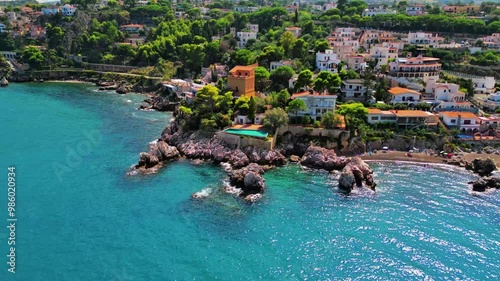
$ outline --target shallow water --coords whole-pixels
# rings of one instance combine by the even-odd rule
[[[498,192],[476,195],[470,193],[465,183],[474,176],[454,168],[429,168],[410,164],[371,163],[379,183],[377,192],[363,191],[347,197],[337,192],[335,176],[321,172],[305,172],[295,165],[274,169],[265,174],[267,190],[261,202],[251,205],[220,191],[225,174],[222,168],[208,164],[195,166],[185,161],[170,164],[155,175],[127,177],[124,173],[137,161],[139,152],[146,150],[150,141],[157,138],[171,116],[165,113],[136,111],[143,96],[134,94],[120,95],[96,91],[88,85],[46,83],[42,84],[16,84],[0,89],[0,170],[6,183],[7,165],[15,165],[17,174],[16,274],[7,273],[7,257],[8,251],[6,227],[0,227],[0,280],[345,280],[440,280],[444,279],[475,280],[498,279],[499,250],[500,200]],[[190,200],[190,194],[209,187],[213,191],[205,201]],[[0,197],[0,208],[7,219],[7,188]]]

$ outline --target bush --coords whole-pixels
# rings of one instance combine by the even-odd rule
[[[313,124],[314,128],[320,128],[321,126],[321,122],[319,121],[315,121]]]
[[[309,116],[305,115],[306,116],[302,116],[302,120],[301,121],[302,125],[310,125],[312,120],[311,119]]]

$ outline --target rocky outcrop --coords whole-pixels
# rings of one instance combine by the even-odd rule
[[[472,190],[474,191],[483,192],[487,190],[488,189],[494,188],[499,189],[500,187],[500,178],[496,177],[482,177],[484,178],[480,178],[475,181],[470,182],[468,183],[472,185]]]
[[[165,141],[159,141],[158,142],[151,144],[149,152],[141,152],[138,163],[134,166],[129,174],[134,174],[134,171],[145,174],[155,173],[158,169],[162,166],[163,162],[171,160],[176,159],[180,156],[180,154],[176,147],[168,145]]]
[[[369,189],[375,190],[376,184],[373,178],[373,171],[361,158],[357,157],[353,157],[349,163],[344,167],[339,178],[339,189],[344,192],[348,194],[356,187],[362,187],[364,183]]]
[[[478,158],[474,159],[471,163],[471,168],[473,172],[478,174],[481,176],[487,176],[491,175],[491,173],[497,169],[495,162],[489,157],[485,159],[482,158]]]
[[[144,100],[144,103],[140,105],[139,109],[144,110],[148,110],[167,111],[174,111],[179,104],[179,102],[174,102],[170,101],[166,98],[157,95],[157,96],[152,97]]]
[[[0,86],[3,87],[8,86],[9,82],[8,81],[4,76],[1,80],[0,78]]]
[[[334,150],[324,148],[317,146],[311,145],[306,151],[304,155],[300,160],[300,164],[307,167],[319,169],[323,169],[329,171],[336,170],[340,170],[343,168],[349,163],[349,159],[345,157],[338,157],[334,151]]]
[[[243,191],[242,196],[245,197],[251,194],[263,193],[265,188],[264,179],[262,176],[264,173],[264,169],[256,163],[252,163],[247,166],[239,169],[236,169],[230,172],[229,177],[231,185],[241,189]]]
[[[125,94],[131,92],[131,86],[126,83],[121,83],[116,89],[116,93],[121,94]]]

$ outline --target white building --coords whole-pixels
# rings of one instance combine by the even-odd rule
[[[366,94],[366,88],[363,84],[363,80],[361,79],[347,79],[343,81],[342,80],[341,91],[342,100],[347,101],[351,100],[356,101],[364,101],[367,99]]]
[[[303,30],[299,27],[291,26],[293,27],[289,27],[285,28],[285,30],[290,32],[295,36],[293,37],[297,38],[301,36],[301,31]]]
[[[68,4],[66,4],[61,8],[61,12],[63,16],[72,16],[76,11],[76,7],[73,6]]]
[[[435,79],[439,79],[439,74],[441,70],[441,63],[439,63],[440,58],[424,57],[420,55],[418,57],[406,58],[400,58],[396,59],[396,61],[389,63],[389,75],[391,76],[401,78],[399,77],[418,79],[422,79],[425,83],[429,79],[433,78]]]
[[[388,90],[388,91],[390,95],[390,103],[394,104],[399,103],[403,103],[409,105],[413,105],[420,102],[422,95],[422,94],[416,91],[404,88],[398,87],[393,87]]]
[[[11,61],[15,61],[17,56],[17,53],[16,52],[8,51],[1,51],[0,53],[6,60]]]
[[[376,69],[380,69],[382,65],[388,65],[390,59],[396,60],[398,57],[398,49],[387,46],[379,45],[374,45],[370,50],[370,56],[371,60],[376,60],[377,62]]]
[[[246,13],[255,12],[259,10],[259,7],[243,6],[237,6],[233,8],[234,11],[242,13]]]
[[[342,60],[345,61],[346,64],[348,68],[354,70],[354,71],[358,71],[366,69],[367,65],[366,61],[365,63],[365,58],[363,55],[359,55],[351,54],[343,57]]]
[[[452,111],[456,110],[465,111],[472,109],[472,104],[466,100],[466,93],[459,91],[459,85],[452,83],[441,83],[434,79],[429,79],[426,84],[425,90],[426,94],[432,94],[433,101],[432,102],[437,110],[445,110]]]
[[[257,39],[257,33],[255,32],[237,32],[237,38],[239,39],[238,43],[238,47],[240,48],[244,48],[249,40],[252,39]]]
[[[309,116],[314,121],[320,120],[323,115],[328,112],[334,112],[336,103],[337,97],[336,95],[328,95],[320,94],[311,90],[299,93],[293,94],[290,99],[300,99],[304,101],[306,105],[306,111],[299,111],[297,115],[300,116]]]
[[[385,7],[381,5],[379,6],[373,6],[368,8],[363,11],[362,16],[365,17],[372,17],[378,15],[392,14],[396,14],[396,11],[389,9],[385,8]]]
[[[7,12],[6,14],[9,21],[10,22],[12,22],[16,20],[17,18],[17,16],[15,12],[11,11],[12,12]]]
[[[445,111],[444,111],[443,112],[439,112],[439,116],[442,120],[445,125],[451,128],[455,128],[459,129],[463,133],[474,133],[479,131],[480,123],[478,117],[474,113],[470,112]]]
[[[54,15],[58,13],[59,13],[59,8],[56,6],[47,6],[49,7],[42,8],[42,14],[45,15]]]
[[[326,52],[320,52],[316,53],[316,68],[321,71],[323,70],[330,71],[335,73],[338,72],[337,66],[341,61],[336,53],[335,53],[331,50],[328,49],[324,51]]]
[[[6,25],[2,23],[0,23],[0,33],[2,33],[6,31]]]
[[[495,85],[496,81],[494,77],[490,77],[486,76],[487,77],[476,77],[472,79],[472,81],[474,85],[474,92],[477,93],[494,93],[495,89]]]
[[[496,50],[500,49],[500,33],[493,33],[492,35],[480,38],[477,40],[481,40],[485,46],[489,49],[493,49]]]
[[[425,5],[421,4],[416,4],[406,7],[406,14],[410,16],[417,16],[425,14],[427,14],[426,8]]]
[[[409,32],[408,35],[408,43],[411,44],[426,45],[430,47],[436,47],[439,45],[444,43],[445,39],[437,34],[422,32]]]
[[[278,61],[274,61],[270,62],[270,71],[272,71],[282,66],[288,66],[292,67],[293,63],[291,60],[282,60]]]

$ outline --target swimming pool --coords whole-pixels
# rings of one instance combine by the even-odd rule
[[[237,129],[226,129],[224,132],[231,134],[248,136],[260,138],[266,138],[268,134],[264,132],[255,130]]]

